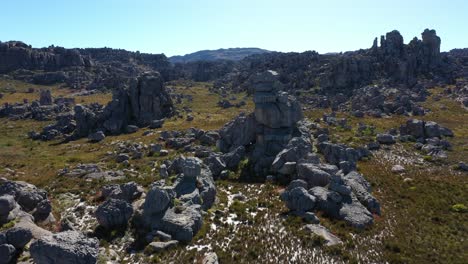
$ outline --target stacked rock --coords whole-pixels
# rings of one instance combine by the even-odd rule
[[[277,73],[273,71],[267,71],[255,76],[253,81],[255,110],[254,115],[257,123],[256,130],[256,143],[252,158],[255,165],[255,169],[256,173],[266,175],[277,154],[284,149],[291,139],[297,123],[303,117],[300,105],[294,97],[290,96],[285,92],[280,91],[281,86],[277,78]]]

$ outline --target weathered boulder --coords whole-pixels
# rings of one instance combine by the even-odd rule
[[[326,186],[330,181],[330,174],[318,168],[315,164],[306,163],[302,163],[298,165],[297,166],[298,177],[304,180],[308,183],[308,187],[311,188],[317,186]]]
[[[240,146],[245,146],[249,144],[255,140],[255,136],[257,123],[256,123],[254,114],[245,115],[241,114],[233,120],[224,125],[220,132],[220,138],[217,143],[219,149],[223,152],[228,152]]]
[[[88,137],[89,141],[94,142],[99,142],[105,139],[105,134],[101,131],[97,131],[99,132],[92,133],[88,135]]]
[[[127,201],[116,199],[111,198],[99,206],[96,211],[95,215],[99,224],[103,227],[107,229],[111,229],[125,227],[133,214],[133,209],[132,205],[127,202]]]
[[[25,182],[19,181],[10,181],[6,180],[0,183],[0,196],[8,195],[13,196],[15,200],[21,207],[24,211],[29,212],[34,212],[34,216],[36,221],[40,221],[44,220],[50,216],[51,210],[50,202],[47,197],[47,192],[31,184]],[[5,207],[5,213],[11,206],[11,199],[7,198],[3,200]]]
[[[31,255],[35,263],[40,264],[83,264],[96,263],[98,255],[99,241],[95,238],[89,238],[82,234],[76,231],[67,231],[43,237],[31,243],[30,250]]]
[[[291,211],[304,212],[312,210],[315,206],[315,197],[308,193],[306,189],[302,187],[295,187],[295,188],[288,190],[284,191],[281,195],[281,199],[286,203],[286,205]]]
[[[175,239],[179,241],[185,242],[189,242],[202,226],[202,217],[200,211],[200,205],[193,205],[189,206],[180,206],[169,208],[165,213],[163,217],[158,221],[154,222],[153,226],[157,229],[169,234]]]
[[[159,253],[171,248],[175,247],[179,242],[176,240],[170,240],[172,241],[160,242],[152,242],[148,245],[148,249],[149,253]]]
[[[377,134],[376,139],[380,144],[395,144],[396,142],[395,137],[393,135],[389,134]]]
[[[162,213],[168,209],[176,195],[174,191],[171,187],[164,187],[153,184],[145,199],[143,208],[144,215],[147,221],[151,222],[152,217]]]
[[[322,237],[325,241],[325,245],[327,246],[331,246],[338,245],[344,243],[337,236],[333,234],[327,229],[323,226],[318,224],[309,224],[305,226],[304,225],[304,229],[318,236]]]
[[[115,199],[119,199],[124,200],[128,202],[131,202],[138,198],[142,196],[143,192],[143,188],[134,182],[127,182],[129,183],[121,184],[122,185],[113,184],[104,186],[101,190],[101,195],[106,199],[112,198]]]

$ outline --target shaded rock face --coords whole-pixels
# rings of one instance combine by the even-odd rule
[[[95,238],[89,238],[82,234],[76,231],[66,231],[59,233],[42,237],[42,238],[33,242],[30,247],[30,253],[35,263],[40,264],[56,264],[60,263],[69,264],[81,264],[96,263],[99,250],[99,241]]]

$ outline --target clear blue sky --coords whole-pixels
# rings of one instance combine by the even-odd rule
[[[37,47],[43,47],[52,44],[69,48],[76,47],[108,47],[153,53],[164,53],[169,56],[190,53],[198,50],[234,47],[257,47],[278,51],[296,51],[315,50],[321,53],[352,50],[370,47],[374,38],[394,29],[398,29],[402,34],[406,43],[427,28],[434,28],[442,39],[442,50],[447,51],[453,48],[468,47],[468,0],[447,0],[443,1],[427,0],[351,0],[347,1],[327,0],[316,1],[309,0],[158,0],[3,0],[0,3],[0,41],[20,40]]]

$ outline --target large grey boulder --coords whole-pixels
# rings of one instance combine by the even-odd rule
[[[395,144],[396,142],[395,137],[393,135],[384,133],[382,134],[377,134],[376,139],[380,144],[387,144],[387,145],[391,144]]]
[[[339,212],[341,205],[342,197],[336,192],[327,189],[323,187],[317,186],[309,190],[309,193],[313,195],[316,199],[316,209],[322,211],[327,215],[333,218],[339,218]]]
[[[373,222],[373,217],[371,213],[364,207],[354,195],[349,196],[344,196],[342,200],[342,204],[339,210],[339,218],[344,220],[347,223],[353,227],[360,229],[362,229],[372,224]]]
[[[153,185],[150,190],[147,194],[143,207],[143,212],[147,222],[151,222],[151,220],[154,215],[158,215],[166,211],[172,203],[175,197],[175,193],[172,187],[164,187],[156,185]]]
[[[196,205],[186,206],[182,205],[182,206],[173,207],[168,209],[160,220],[153,222],[153,228],[162,231],[171,235],[175,239],[182,242],[187,242],[191,241],[194,235],[198,232],[201,227],[203,222],[202,217],[200,210],[200,205]]]
[[[428,121],[424,123],[424,133],[426,138],[440,137],[441,135],[440,131],[440,127],[436,122],[430,121]]]
[[[370,184],[365,180],[363,176],[356,172],[352,172],[344,176],[344,181],[346,185],[350,186],[353,192],[359,201],[372,213],[380,215],[380,204],[375,197],[370,194]]]
[[[309,224],[305,226],[304,225],[304,229],[318,236],[322,237],[325,241],[325,245],[327,246],[331,246],[338,245],[343,243],[340,238],[330,232],[328,229],[321,225],[317,224]]]
[[[317,186],[326,186],[330,181],[330,174],[318,168],[315,164],[306,163],[302,163],[297,165],[298,178],[305,180],[308,184],[308,187],[311,188]]]
[[[99,206],[96,211],[95,215],[99,224],[103,227],[107,229],[111,229],[125,227],[133,214],[133,206],[126,201],[117,199],[113,199],[111,198]]]
[[[312,210],[315,206],[315,197],[308,193],[306,189],[302,187],[296,187],[292,189],[284,191],[281,195],[281,199],[285,202],[286,206],[292,211],[300,212],[304,212]]]
[[[30,249],[30,253],[33,259],[36,264],[83,264],[96,263],[97,261],[99,249],[99,241],[95,238],[89,238],[77,231],[67,231],[43,237],[31,243]]]

